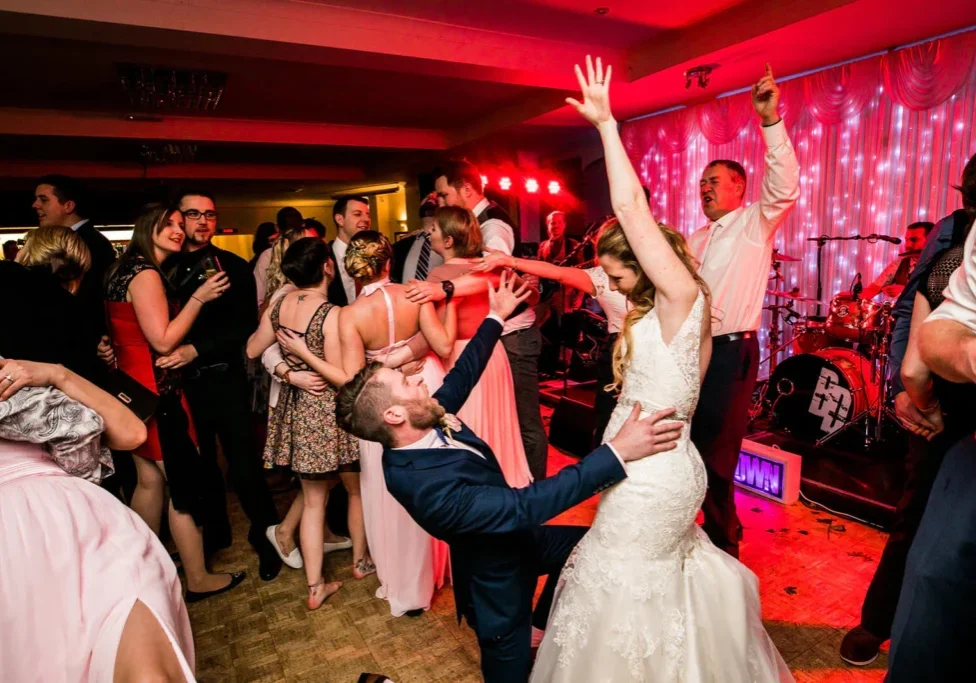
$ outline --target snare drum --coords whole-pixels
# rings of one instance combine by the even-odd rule
[[[820,316],[808,316],[801,321],[794,323],[793,328],[793,355],[808,354],[826,348],[830,345],[828,339],[825,327],[827,318]]]
[[[871,301],[860,299],[856,299],[847,292],[840,292],[831,301],[829,314],[826,320],[826,327],[827,333],[836,338],[854,341],[860,341],[879,329],[881,306]]]
[[[853,350],[841,348],[826,348],[810,354],[796,355],[781,362],[770,377],[766,397],[772,402],[774,419],[777,427],[786,430],[794,437],[813,442],[844,427],[853,417],[869,407],[876,407],[880,387],[871,380],[871,362]]]

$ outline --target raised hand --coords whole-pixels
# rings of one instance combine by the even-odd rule
[[[684,427],[682,422],[659,422],[663,419],[675,413],[673,408],[656,411],[644,419],[640,419],[641,409],[640,402],[635,402],[634,408],[611,442],[615,450],[625,462],[638,460],[648,456],[674,449]]]
[[[774,79],[770,65],[766,62],[765,69],[765,74],[752,88],[752,101],[755,109],[762,119],[763,124],[770,125],[779,121],[778,106],[780,95],[780,90]]]
[[[609,89],[612,67],[608,65],[604,73],[601,58],[597,57],[595,67],[591,57],[586,55],[586,77],[578,64],[574,68],[581,90],[582,102],[572,98],[566,98],[566,102],[575,108],[581,116],[596,126],[613,121],[609,98]]]
[[[516,278],[506,271],[502,272],[497,290],[488,283],[489,303],[490,313],[496,314],[503,320],[507,319],[518,306],[533,293],[525,282],[521,282],[521,286],[513,290],[513,287],[516,283]]]
[[[199,286],[192,296],[202,303],[212,301],[220,296],[231,286],[226,272],[221,271],[207,279],[204,283]]]

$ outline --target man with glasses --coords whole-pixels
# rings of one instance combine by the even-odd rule
[[[170,278],[185,305],[201,282],[218,270],[228,273],[230,287],[224,295],[201,311],[182,345],[156,363],[172,368],[184,367],[184,386],[195,426],[203,463],[201,474],[207,482],[209,515],[204,528],[205,548],[209,553],[231,546],[231,527],[228,519],[223,479],[217,463],[217,441],[219,437],[234,489],[251,524],[248,539],[259,555],[261,579],[271,581],[281,569],[281,560],[265,536],[265,530],[279,521],[269,489],[264,479],[251,428],[250,396],[244,356],[245,342],[257,326],[256,289],[252,272],[244,259],[212,244],[218,218],[213,197],[208,191],[184,191],[177,202],[184,219],[185,243]]]

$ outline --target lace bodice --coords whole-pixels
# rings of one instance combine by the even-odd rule
[[[643,411],[647,412],[672,407],[676,409],[675,420],[688,421],[696,408],[700,386],[700,359],[701,327],[706,299],[704,294],[700,292],[688,316],[668,346],[664,343],[657,311],[653,309],[632,327],[631,334],[632,354],[618,403],[631,408],[635,401],[640,401]],[[613,430],[611,436],[617,432],[618,424]]]

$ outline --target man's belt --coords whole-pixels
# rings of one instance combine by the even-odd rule
[[[756,337],[757,333],[752,331],[746,331],[744,332],[738,332],[716,336],[715,335],[712,339],[713,346],[717,346],[740,340],[749,339]]]

